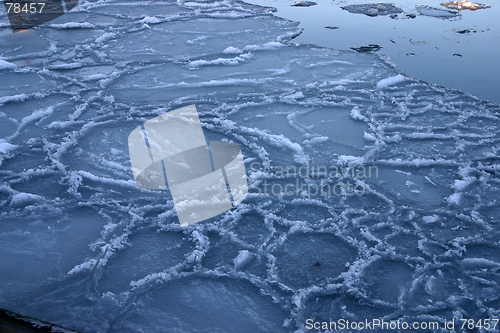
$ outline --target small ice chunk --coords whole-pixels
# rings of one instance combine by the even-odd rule
[[[51,24],[50,26],[57,29],[91,29],[96,27],[92,24],[88,22],[67,22],[63,24]]]
[[[116,34],[114,33],[105,33],[99,37],[95,40],[95,43],[102,43],[112,39],[116,37]]]
[[[82,272],[83,271],[90,270],[96,265],[97,261],[95,259],[91,259],[81,264],[76,266],[68,272],[68,275],[70,275]]]
[[[375,3],[373,4],[358,4],[341,7],[342,9],[347,11],[351,13],[359,14],[363,14],[371,17],[375,17],[380,15],[385,16],[398,14],[404,11],[400,8],[396,7],[393,3]]]
[[[365,161],[364,157],[351,156],[345,155],[340,155],[338,158],[337,164],[340,165],[363,165],[363,164]]]
[[[299,99],[303,99],[304,97],[303,93],[299,91],[289,95],[282,97],[283,100],[288,101],[293,101]]]
[[[461,197],[461,193],[455,193],[451,195],[447,198],[448,203],[450,204],[459,205]]]
[[[62,70],[67,69],[74,69],[81,68],[83,65],[83,63],[79,62],[75,62],[71,63],[67,63],[54,65],[49,66],[50,69]]]
[[[438,220],[438,216],[437,215],[434,215],[430,216],[426,216],[422,217],[422,221],[425,223],[433,223],[437,221]]]
[[[0,139],[0,166],[1,166],[4,159],[7,154],[11,151],[15,150],[18,146],[16,145],[11,144],[7,142],[3,139]]]
[[[102,98],[104,99],[103,100],[109,103],[114,103],[115,101],[115,100],[114,96],[106,96]]]
[[[243,268],[254,259],[254,254],[251,253],[247,250],[241,250],[238,255],[234,260],[235,270],[239,270]]]
[[[377,87],[378,89],[382,89],[395,84],[406,81],[408,78],[400,74],[398,74],[398,75],[381,80],[377,83]]]
[[[141,21],[140,19],[139,23],[152,24],[160,23],[161,21],[161,20],[155,17],[145,16]]]
[[[281,48],[285,46],[285,45],[279,42],[271,42],[261,45],[249,45],[245,46],[244,50],[246,51],[250,51],[269,50],[273,50]]]
[[[319,137],[315,137],[308,140],[306,140],[302,143],[307,144],[309,144],[310,145],[322,143],[329,140],[329,138],[324,136],[317,136]]]
[[[475,269],[494,268],[498,268],[500,265],[498,262],[484,258],[464,258],[461,263],[462,265],[467,267],[470,269]]]
[[[7,142],[3,139],[0,139],[0,154],[6,154],[11,151],[17,148],[19,146],[11,144]]]
[[[31,122],[37,121],[43,118],[52,114],[54,110],[54,106],[51,106],[46,109],[40,109],[35,111],[31,114],[23,118],[20,125],[21,127]]]
[[[3,104],[15,102],[22,102],[28,99],[28,95],[27,95],[23,93],[17,95],[0,97],[0,104]]]
[[[428,176],[424,176],[424,179],[427,180],[427,181],[435,186],[437,186],[437,184],[431,180]]]
[[[109,77],[105,74],[99,73],[97,74],[93,74],[88,76],[87,79],[88,81],[92,81],[99,80]]]
[[[293,4],[290,6],[299,7],[308,7],[317,5],[318,4],[312,1],[301,1]]]
[[[470,179],[460,180],[455,180],[453,187],[454,189],[458,191],[462,191],[466,189],[470,184],[474,182],[474,179],[468,178]]]
[[[420,15],[446,19],[447,18],[454,18],[460,16],[460,13],[453,11],[440,9],[427,6],[421,6],[417,8],[417,9]]]
[[[367,122],[369,120],[364,116],[362,115],[358,106],[354,106],[350,113],[350,117],[355,120],[359,120]]]
[[[240,57],[237,57],[233,58],[220,58],[213,60],[209,61],[201,59],[202,60],[196,60],[189,63],[189,67],[194,68],[201,67],[199,66],[220,65],[238,65],[239,63],[244,61],[244,59]]]
[[[12,69],[17,68],[17,65],[14,64],[1,59],[0,60],[0,70],[3,69]]]
[[[375,141],[377,140],[375,136],[369,133],[365,132],[364,133],[364,139],[370,141]]]
[[[244,51],[240,49],[235,47],[230,47],[226,48],[223,52],[225,54],[239,54],[243,52]]]
[[[26,193],[21,192],[14,195],[11,200],[10,205],[12,207],[17,208],[21,208],[35,203],[43,200],[44,198],[40,196],[34,194]]]

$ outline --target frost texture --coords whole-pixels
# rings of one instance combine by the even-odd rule
[[[300,33],[298,24],[274,17],[269,9],[233,1],[173,2],[83,2],[73,11],[49,25],[33,30],[37,37],[20,49],[13,38],[5,47],[2,60],[18,66],[4,65],[0,71],[0,210],[0,306],[86,332],[234,332],[304,332],[306,318],[329,321],[339,319],[434,320],[499,317],[500,254],[498,220],[500,212],[499,107],[459,92],[401,77],[393,65],[375,55],[290,44],[290,39]],[[238,207],[208,221],[180,228],[169,192],[144,190],[134,184],[127,148],[127,135],[143,122],[165,112],[196,103],[208,141],[232,141],[241,146],[252,191]],[[272,184],[299,183],[306,186],[349,181],[366,189],[364,195],[309,195],[299,191],[289,195],[263,194],[265,180]],[[277,177],[278,166],[304,167],[310,178]],[[369,178],[354,171],[363,166],[376,166],[378,171]],[[311,166],[336,166],[340,173],[332,175]]]

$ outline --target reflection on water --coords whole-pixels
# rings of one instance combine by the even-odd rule
[[[500,103],[500,67],[498,63],[498,54],[500,43],[500,24],[498,20],[500,13],[500,5],[492,1],[488,4],[490,8],[473,11],[462,10],[457,18],[449,19],[419,15],[417,6],[428,6],[441,9],[448,9],[440,5],[440,1],[423,0],[419,1],[402,0],[394,2],[397,7],[403,9],[404,13],[395,19],[385,16],[370,17],[366,15],[350,13],[340,7],[363,3],[380,3],[380,0],[337,1],[319,0],[315,2],[319,5],[305,8],[289,6],[294,1],[280,0],[249,0],[250,2],[262,5],[276,7],[278,11],[276,15],[300,22],[304,32],[293,41],[300,43],[312,43],[328,47],[347,50],[372,44],[382,46],[380,53],[389,57],[407,75],[433,83],[466,91],[480,98]]]

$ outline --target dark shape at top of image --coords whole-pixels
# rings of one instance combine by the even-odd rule
[[[469,1],[461,0],[463,1],[445,1],[440,4],[450,9],[461,10],[469,10],[474,11],[480,9],[490,8],[491,7],[483,4],[474,3]]]
[[[290,6],[299,7],[308,7],[317,5],[318,4],[312,1],[301,1],[293,4]]]
[[[351,13],[359,14],[363,14],[371,17],[382,16],[388,16],[398,14],[404,11],[400,8],[396,7],[393,3],[375,3],[373,4],[360,4],[345,6],[341,8]]]
[[[420,15],[444,19],[451,19],[458,18],[462,15],[461,14],[455,11],[441,9],[428,6],[420,6],[416,8],[418,9],[417,10]]]
[[[360,53],[371,53],[379,51],[382,47],[380,45],[374,44],[370,44],[367,46],[362,46],[357,48],[353,47],[350,48]]]
[[[42,0],[34,2],[23,0],[11,0],[13,1],[4,0],[5,7],[9,20],[11,28],[14,33],[33,28],[42,24],[53,20],[63,15],[72,9],[78,4],[79,0]]]

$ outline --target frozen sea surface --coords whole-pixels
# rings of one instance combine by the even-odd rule
[[[233,1],[146,2],[84,1],[74,10],[47,25],[15,35],[5,23],[0,29],[0,263],[0,307],[86,332],[306,332],[306,319],[363,321],[373,319],[440,322],[463,319],[500,318],[500,246],[499,242],[500,186],[500,107],[459,91],[433,86],[402,75],[393,64],[377,55],[294,44],[292,38],[301,32],[296,23],[275,17],[270,9]],[[233,141],[242,148],[251,189],[247,198],[234,209],[205,222],[180,228],[169,191],[144,190],[135,185],[128,156],[127,137],[134,128],[159,114],[195,103],[208,141]],[[323,184],[344,184],[344,191],[313,193]],[[305,170],[301,176],[279,173],[286,167]],[[288,185],[295,190],[282,194],[275,191]]]

